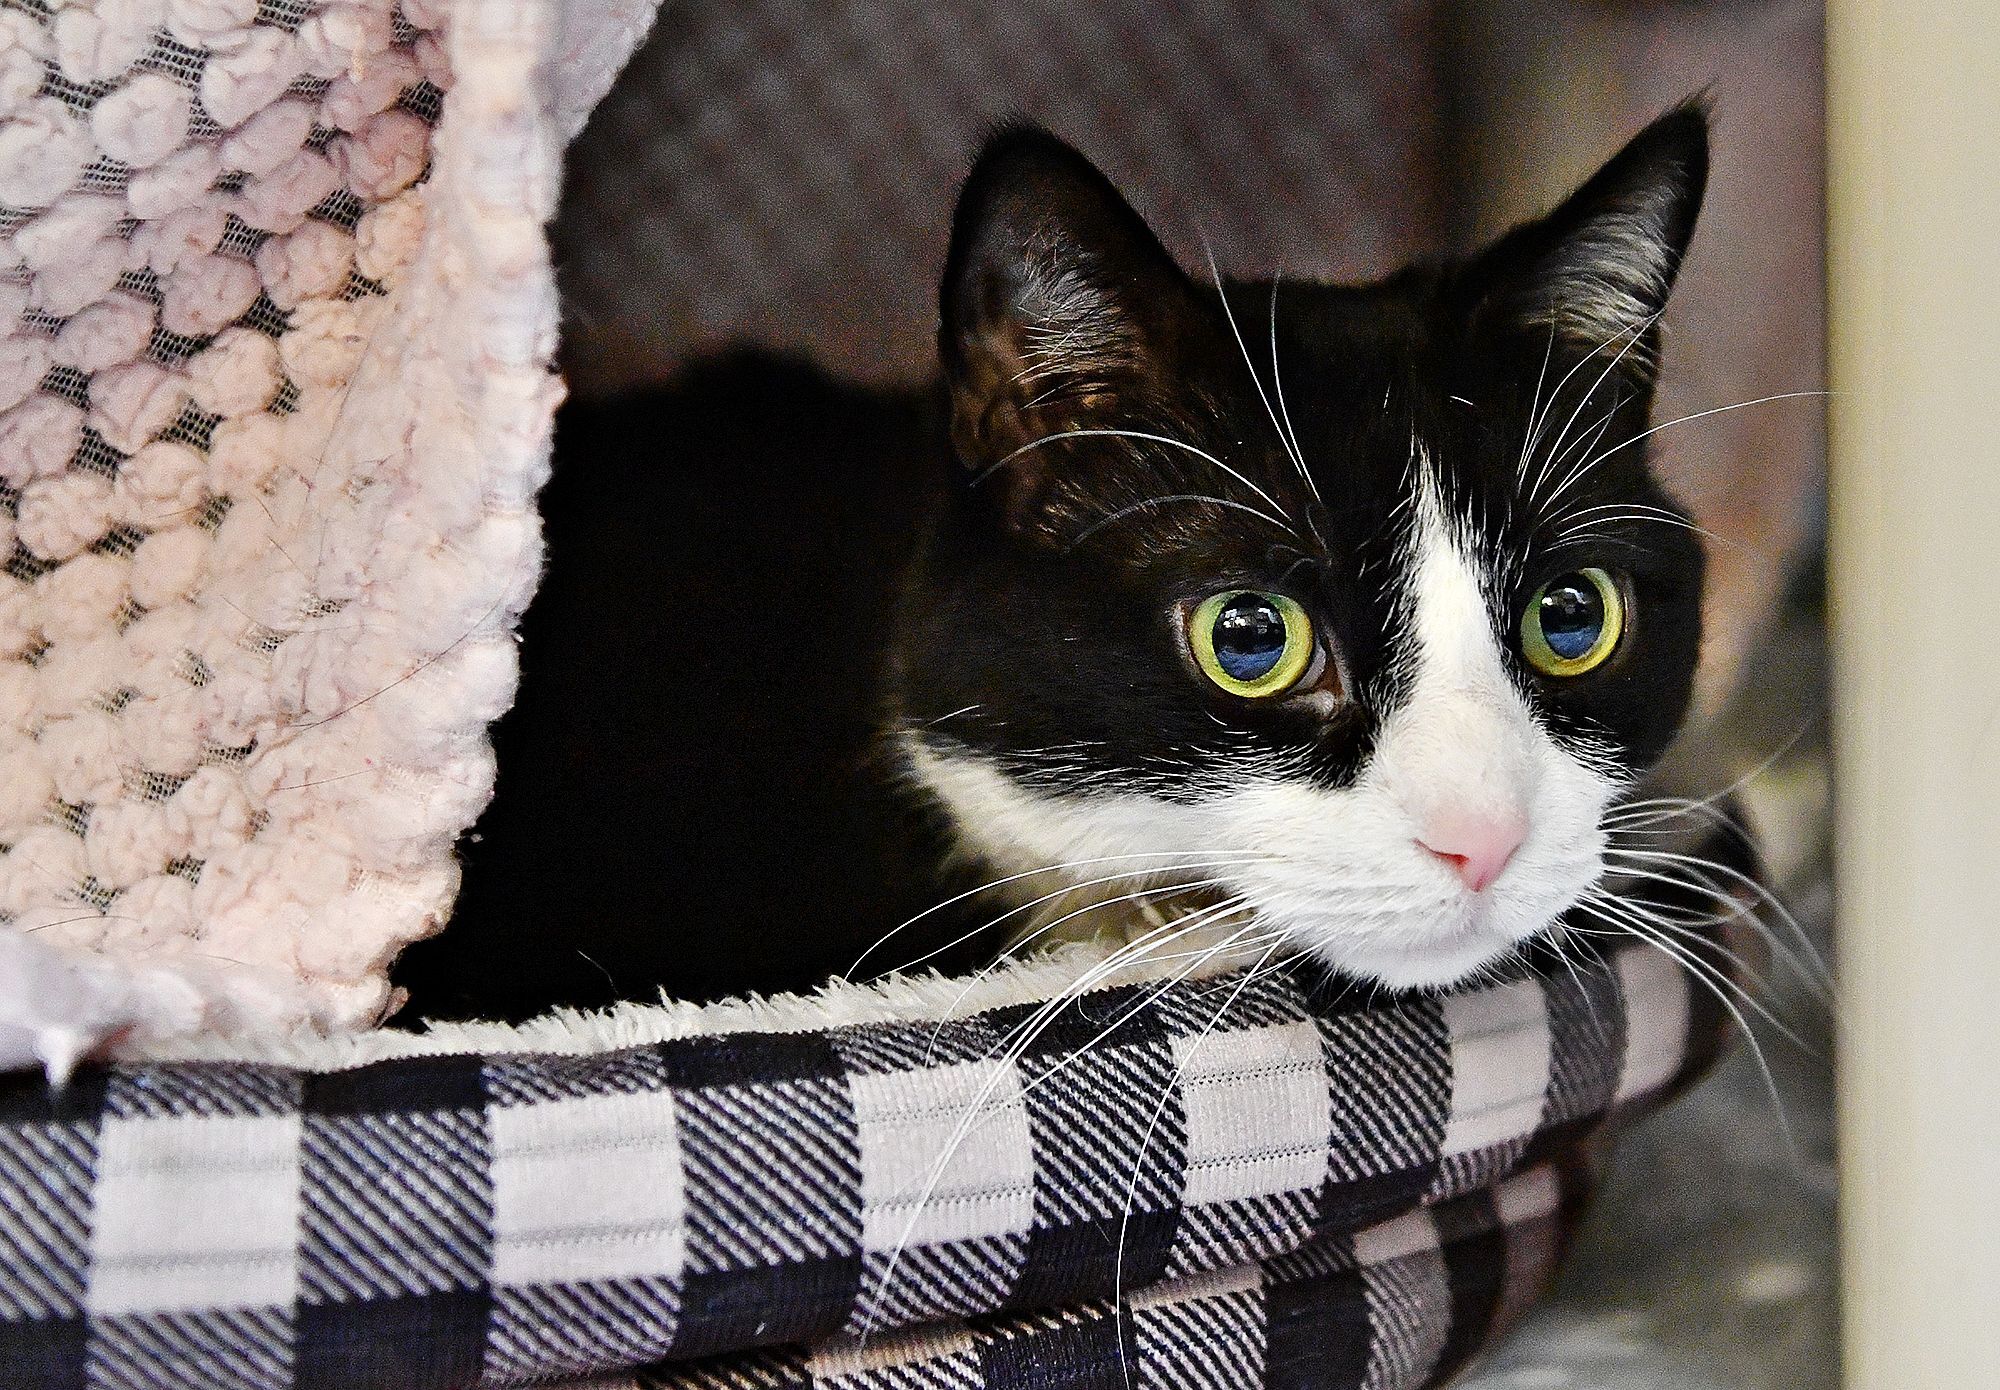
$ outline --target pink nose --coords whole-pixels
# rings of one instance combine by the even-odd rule
[[[1476,813],[1451,812],[1427,816],[1417,836],[1418,845],[1448,865],[1471,893],[1483,891],[1499,876],[1525,838],[1526,824],[1520,817],[1481,815]]]

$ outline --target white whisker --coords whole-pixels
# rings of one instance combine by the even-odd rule
[[[892,928],[862,953],[840,978],[849,979],[862,962],[899,933],[925,918],[981,893],[1037,876],[1105,864],[1138,860],[1181,859],[1186,851],[1172,850],[1108,855],[1058,862],[996,878],[956,894],[921,911]],[[1269,857],[1249,852],[1217,851],[1221,855],[1239,854],[1242,862],[1253,862]],[[1164,865],[1146,872],[1177,872],[1172,865]]]
[[[1572,365],[1550,393],[1539,415],[1530,420],[1528,440],[1524,452],[1524,464],[1533,458],[1549,419],[1565,387],[1574,376],[1600,354],[1622,338],[1634,333],[1634,329],[1628,328],[1607,338],[1589,353]],[[1644,332],[1644,325],[1637,327],[1636,332]],[[1533,488],[1528,496],[1533,497]]]
[[[1831,996],[1834,974],[1822,957],[1806,931],[1789,910],[1762,882],[1732,866],[1696,856],[1667,851],[1611,846],[1606,854],[1659,867],[1655,871],[1664,873],[1664,866],[1683,866],[1696,875],[1703,887],[1721,897],[1732,897],[1728,890],[1707,875],[1714,873],[1752,895],[1753,903],[1771,909],[1785,926],[1811,968],[1802,963],[1793,963],[1803,978]],[[1791,958],[1792,952],[1773,935],[1769,938],[1773,947]],[[1643,877],[1638,866],[1621,865],[1620,871]],[[1767,931],[1768,925],[1752,914],[1748,919]],[[1668,877],[1661,881],[1691,885]]]
[[[1615,898],[1601,895],[1585,897],[1584,904],[1603,920],[1629,930],[1676,956],[1694,977],[1700,978],[1721,998],[1725,992],[1742,1002],[1770,1027],[1805,1053],[1813,1051],[1784,1019],[1751,992],[1749,988],[1713,962],[1704,958],[1694,945],[1649,933],[1675,932],[1682,924],[1662,920],[1646,905],[1629,898]],[[1703,946],[1727,953],[1725,948],[1705,935],[1694,938]]]
[[[1531,397],[1528,412],[1529,427],[1523,432],[1523,447],[1515,471],[1517,476],[1525,475],[1535,441],[1534,423],[1542,407],[1542,389],[1546,381],[1548,368],[1552,359],[1555,336],[1555,319],[1551,314],[1544,356]]]
[[[1662,311],[1657,311],[1628,330],[1630,341],[1609,361],[1578,402],[1549,450],[1549,454],[1533,488],[1529,492],[1529,502],[1534,502],[1534,494],[1547,474],[1553,471],[1554,462],[1561,457],[1564,441],[1578,418],[1604,382],[1625,358],[1643,339],[1644,335],[1658,320]]]
[[[1734,1020],[1757,1069],[1773,1105],[1780,1132],[1796,1163],[1802,1161],[1801,1152],[1785,1111],[1780,1089],[1761,1045],[1744,1014],[1734,1001],[1705,974],[1693,967],[1693,958],[1686,948],[1646,929],[1629,923],[1622,923],[1623,931],[1607,933],[1611,935],[1630,935],[1654,947],[1689,970],[1690,977],[1703,983]]]
[[[1145,957],[1145,948],[1164,937],[1166,941],[1178,940],[1205,925],[1205,919],[1189,926],[1177,923],[1159,928],[1116,950],[1066,986],[985,1055],[990,1058],[999,1049],[1006,1064],[1017,1060],[1066,1008],[1093,989],[1098,982]],[[876,1300],[886,1295],[905,1249],[948,1166],[976,1122],[982,1116],[996,1086],[1011,1070],[1001,1065],[990,1076],[967,1106],[946,1142],[877,1283]],[[1022,1093],[1051,1079],[1159,996],[1159,991],[1119,1017],[1082,1047],[1069,1053]],[[1160,988],[1165,990],[1199,968],[1200,958]],[[1183,920],[1203,919],[1212,909],[1204,909]],[[873,1328],[872,1321],[862,1335],[863,1345]]]
[[[1154,1136],[1168,1103],[1176,1095],[1187,1066],[1245,989],[1258,978],[1260,969],[1282,945],[1281,941],[1270,945],[1253,965],[1244,971],[1241,978],[1188,1046],[1154,1107],[1141,1140],[1122,1206],[1121,1222],[1115,1248],[1114,1284],[1112,1298],[1114,1325],[1122,1318],[1122,1291],[1127,1237],[1139,1179]],[[1128,1390],[1131,1385],[1130,1368],[1122,1355],[1120,1363]]]
[[[1276,498],[1244,474],[1207,451],[1173,437],[1142,431],[1111,428],[1078,428],[1047,434],[1012,451],[987,469],[989,473],[1027,452],[1061,440],[1098,437],[1132,439],[1180,449],[1210,464],[1247,488],[1282,517],[1289,517],[1289,513]]]
[[[1218,879],[1204,878],[1170,885],[1154,886],[1107,898],[1095,899],[1035,927],[1011,945],[1014,951],[1052,933],[1057,928],[1096,910],[1135,902],[1148,904],[1153,897],[1197,891],[1221,886]],[[940,1018],[939,1029],[956,1014],[958,1008],[984,975],[1002,963],[997,960],[972,976]],[[1025,905],[968,934],[968,938],[990,929],[1006,917],[1076,890],[1066,888]],[[933,1030],[933,1045],[939,1030]],[[1188,865],[1184,868],[1195,868],[1201,865]]]
[[[1807,390],[1774,394],[1693,413],[1657,424],[1599,453],[1581,468],[1575,471],[1547,500],[1546,505],[1553,505],[1563,492],[1599,463],[1667,428],[1746,408],[1779,401],[1828,396],[1828,392],[1821,390]]]
[[[1204,239],[1204,250],[1209,271],[1229,327],[1283,450],[1291,460],[1299,475],[1313,491],[1316,501],[1318,494],[1303,459],[1292,449],[1248,351],[1246,342],[1238,325],[1212,251]]]
[[[1205,494],[1175,494],[1150,498],[1125,506],[1098,520],[1070,539],[1063,549],[1066,554],[1078,548],[1091,536],[1122,519],[1137,512],[1158,506],[1186,502],[1198,502],[1244,512],[1279,528],[1296,537],[1297,533],[1286,523],[1245,504]]]
[[[1273,275],[1269,309],[1270,331],[1270,351],[1273,387],[1283,421],[1282,432],[1289,443],[1291,454],[1316,503],[1322,500],[1315,481],[1305,467],[1296,432],[1290,419],[1282,382],[1278,353],[1276,315],[1280,278]]]

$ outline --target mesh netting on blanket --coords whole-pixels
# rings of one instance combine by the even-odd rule
[[[958,982],[612,1016],[565,1042],[563,1024],[407,1039],[361,1032],[393,1005],[385,972],[398,947],[440,925],[457,887],[452,847],[492,791],[487,727],[513,696],[512,628],[535,584],[557,318],[546,243],[561,151],[653,15],[650,0],[0,0],[0,1062],[66,1072],[87,1052],[117,1058],[52,1088],[30,1070],[0,1082],[0,1363],[9,1387],[461,1387],[641,1368],[647,1384],[754,1386],[1322,1386],[1412,1390],[1459,1366],[1544,1282],[1597,1134],[1699,1069],[1721,1035],[1678,971],[1647,954],[1435,1000],[1362,1004],[1312,994],[1289,976],[1216,978],[1192,994],[1099,991],[1050,1014],[1033,1047],[1006,1046],[1015,1029],[1087,977],[1077,956],[1007,966],[970,1020]]]
[[[367,1025],[391,1002],[384,971],[399,945],[438,926],[456,888],[451,844],[482,808],[493,782],[485,727],[510,701],[516,668],[508,632],[531,590],[540,554],[534,499],[559,386],[549,370],[556,318],[542,229],[553,208],[560,149],[650,17],[650,5],[420,0],[102,0],[95,4],[0,3],[0,695],[0,961],[20,988],[0,988],[0,1050],[60,1060],[98,1038]]]

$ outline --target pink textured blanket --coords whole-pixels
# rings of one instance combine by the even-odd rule
[[[484,728],[510,701],[516,666],[509,632],[538,574],[534,502],[559,385],[550,368],[557,316],[544,239],[562,148],[651,18],[651,3],[512,0],[100,0],[0,7],[0,768],[0,1062],[57,1066],[100,1041],[133,1052],[182,1035],[366,1026],[392,1004],[384,970],[399,945],[436,927],[456,888],[451,844],[483,806],[494,776]]]

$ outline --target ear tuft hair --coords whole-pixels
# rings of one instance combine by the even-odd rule
[[[953,441],[963,464],[976,473],[1047,431],[1070,426],[1157,389],[1179,328],[1173,315],[1185,306],[1188,282],[1145,223],[1089,160],[1038,126],[1014,124],[1001,127],[984,146],[960,192],[940,300],[940,355],[952,399]],[[1039,461],[1009,467],[1014,481],[994,480],[1002,492],[1032,491]]]
[[[1698,97],[1678,106],[1650,124],[1553,212],[1506,235],[1481,260],[1500,311],[1514,328],[1549,331],[1589,352],[1609,345],[1615,353],[1628,336],[1637,344],[1630,358],[1648,371],[1657,321],[1675,282],[1700,210],[1710,163],[1706,104]]]

